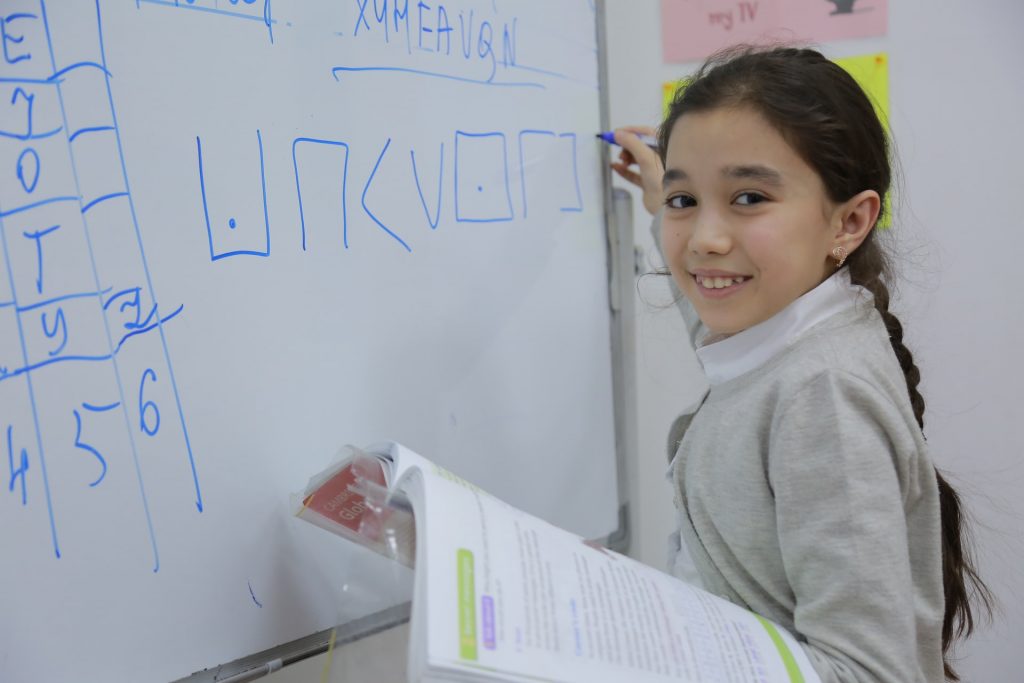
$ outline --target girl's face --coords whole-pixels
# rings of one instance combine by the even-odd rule
[[[664,180],[665,206],[662,225],[662,247],[676,284],[695,307],[704,325],[716,334],[733,334],[766,320],[821,282],[835,269],[830,256],[837,230],[830,228],[838,207],[828,199],[820,177],[758,113],[749,108],[726,108],[681,116],[674,124],[668,144]]]

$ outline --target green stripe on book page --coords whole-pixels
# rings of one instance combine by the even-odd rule
[[[766,630],[777,649],[782,659],[791,683],[805,683],[805,680],[796,662],[794,655],[779,633],[775,625],[756,614],[755,615],[759,621]]]
[[[474,567],[474,560],[472,552],[466,549],[458,549],[457,554],[458,606],[460,657],[467,660],[477,660],[477,642],[475,604]]]

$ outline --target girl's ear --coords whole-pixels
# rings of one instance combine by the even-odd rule
[[[834,234],[835,245],[845,247],[847,253],[852,253],[866,238],[877,221],[881,205],[879,194],[873,190],[864,190],[835,208],[833,213],[832,224],[835,229]]]

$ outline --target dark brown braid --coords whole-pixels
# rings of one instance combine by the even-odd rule
[[[885,198],[891,184],[889,145],[885,130],[866,94],[849,74],[815,50],[790,47],[760,48],[740,45],[712,56],[677,92],[659,132],[659,145],[663,163],[674,123],[682,114],[732,106],[750,107],[765,117],[821,178],[831,200],[840,203],[869,188]],[[970,549],[960,496],[936,470],[941,514],[942,553],[945,606],[942,634],[945,676],[952,681],[960,680],[950,663],[949,650],[954,640],[971,634],[976,623],[971,598],[989,614],[994,600],[979,576]],[[889,309],[889,263],[873,228],[866,239],[845,261],[852,282],[870,291],[888,332],[891,345],[904,374],[909,398],[917,422],[923,432],[925,402],[918,389],[921,374],[904,342],[902,323]]]
[[[986,612],[991,612],[992,596],[978,574],[967,535],[963,504],[956,491],[936,468],[935,475],[939,488],[939,507],[942,512],[942,586],[946,609],[942,624],[942,649],[945,654],[954,640],[967,637],[974,631],[975,616],[971,609],[971,589]],[[889,333],[889,339],[903,372],[913,414],[922,430],[925,430],[925,398],[918,389],[922,374],[913,361],[913,355],[903,342],[903,328],[898,317],[889,310],[889,290],[883,279],[888,270],[885,254],[874,239],[873,229],[871,234],[847,260],[846,265],[850,273],[850,282],[866,289],[874,296],[874,307],[879,311]],[[951,681],[959,680],[947,656],[943,662],[946,678]]]
[[[993,600],[992,595],[978,575],[964,524],[962,502],[958,494],[936,468],[941,513],[944,592],[946,610],[942,632],[943,651],[947,652],[954,639],[968,636],[974,629],[974,615],[970,607],[971,589],[986,611],[990,613]],[[917,387],[920,381],[920,372],[909,349],[903,344],[903,329],[899,319],[888,309],[890,296],[883,277],[887,270],[885,255],[876,242],[873,234],[848,258],[846,263],[852,282],[868,289],[874,296],[874,304],[886,325],[890,341],[904,374],[915,418],[923,431],[925,402]],[[947,657],[944,662],[945,676],[952,681],[960,680]]]
[[[911,351],[903,344],[903,327],[897,316],[889,310],[890,294],[887,286],[881,277],[889,271],[884,252],[878,247],[873,230],[864,242],[847,260],[846,265],[852,282],[865,288],[873,294],[875,307],[880,314],[888,331],[890,342],[904,374],[913,411],[920,428],[924,430],[924,419],[925,401],[917,388],[921,378],[919,369],[915,365]]]

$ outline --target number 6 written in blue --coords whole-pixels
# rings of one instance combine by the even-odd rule
[[[158,432],[160,424],[160,413],[156,404],[152,401],[144,401],[144,393],[147,377],[150,377],[153,382],[157,382],[157,377],[155,373],[151,368],[147,368],[142,375],[139,391],[139,404],[140,426],[143,432],[150,436],[154,436]],[[148,414],[152,416],[151,425],[147,418],[147,410],[152,411]]]

